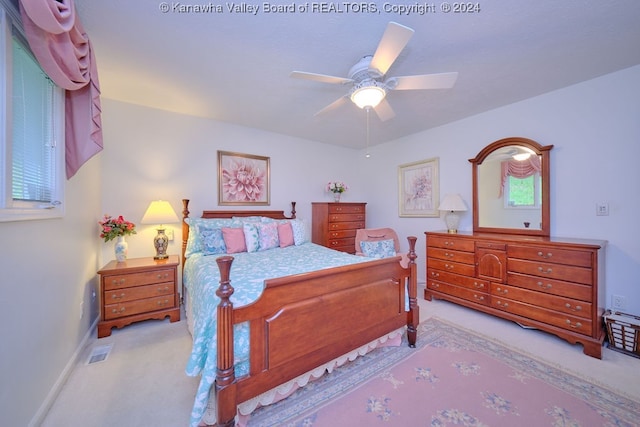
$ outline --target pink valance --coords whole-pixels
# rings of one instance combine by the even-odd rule
[[[20,0],[20,8],[24,29],[31,49],[45,72],[57,85],[66,90],[65,97],[65,137],[66,171],[67,179],[71,178],[84,163],[103,149],[103,141],[101,125],[101,115],[100,92],[96,63],[91,43],[76,14],[73,0]]]
[[[501,164],[501,184],[499,197],[503,196],[505,184],[509,176],[521,179],[525,178],[541,171],[541,166],[539,156],[531,155],[530,157],[524,160],[519,160],[511,159],[507,161],[503,161]]]

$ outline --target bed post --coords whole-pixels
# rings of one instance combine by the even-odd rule
[[[410,275],[408,287],[409,301],[409,310],[407,322],[407,334],[409,345],[410,347],[415,348],[415,344],[417,339],[417,329],[419,322],[419,307],[417,301],[417,265],[415,261],[417,258],[415,248],[417,237],[413,236],[408,236],[409,248],[408,256],[409,260]]]
[[[217,307],[217,367],[215,384],[217,405],[216,410],[217,426],[234,426],[237,409],[234,358],[233,315],[233,303],[229,300],[235,289],[230,285],[230,269],[234,258],[230,256],[223,256],[216,259],[220,273],[220,285],[215,294],[221,299]]]
[[[189,199],[182,199],[183,204],[183,208],[182,215],[183,213],[182,226],[182,236],[181,259],[181,264],[182,274],[184,271],[184,267],[186,258],[185,257],[186,250],[189,232],[189,227],[185,220],[189,217],[189,211],[188,209]],[[182,304],[186,303],[185,302],[184,297],[184,279],[181,273],[182,280],[181,295],[180,294]]]

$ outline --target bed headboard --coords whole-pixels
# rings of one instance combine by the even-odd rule
[[[262,216],[277,219],[292,219],[296,218],[295,201],[291,202],[291,216],[286,216],[283,210],[278,211],[276,210],[204,210],[202,213],[201,218],[230,218],[235,217]],[[190,200],[188,199],[182,199],[183,204],[182,235],[182,252],[181,254],[182,268],[184,268],[185,258],[185,254],[189,233],[189,227],[185,220],[189,217],[188,205]]]

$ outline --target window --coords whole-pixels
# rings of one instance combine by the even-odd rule
[[[64,91],[56,86],[42,70],[33,56],[20,30],[20,23],[17,13],[13,7],[0,1],[0,111],[3,132],[0,136],[0,221],[6,221],[58,217],[63,214],[64,164]]]
[[[541,174],[537,173],[524,178],[519,178],[512,176],[508,176],[505,187],[505,207],[512,208],[540,208],[541,204]]]

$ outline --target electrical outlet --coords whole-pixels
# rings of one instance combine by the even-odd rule
[[[625,310],[626,308],[626,298],[625,296],[617,295],[613,295],[612,298],[612,308],[616,310]]]
[[[608,216],[609,214],[609,207],[608,203],[602,202],[596,204],[596,215],[599,216]]]
[[[169,241],[173,241],[174,239],[174,230],[172,229],[168,230],[166,230],[166,234],[168,238]]]

